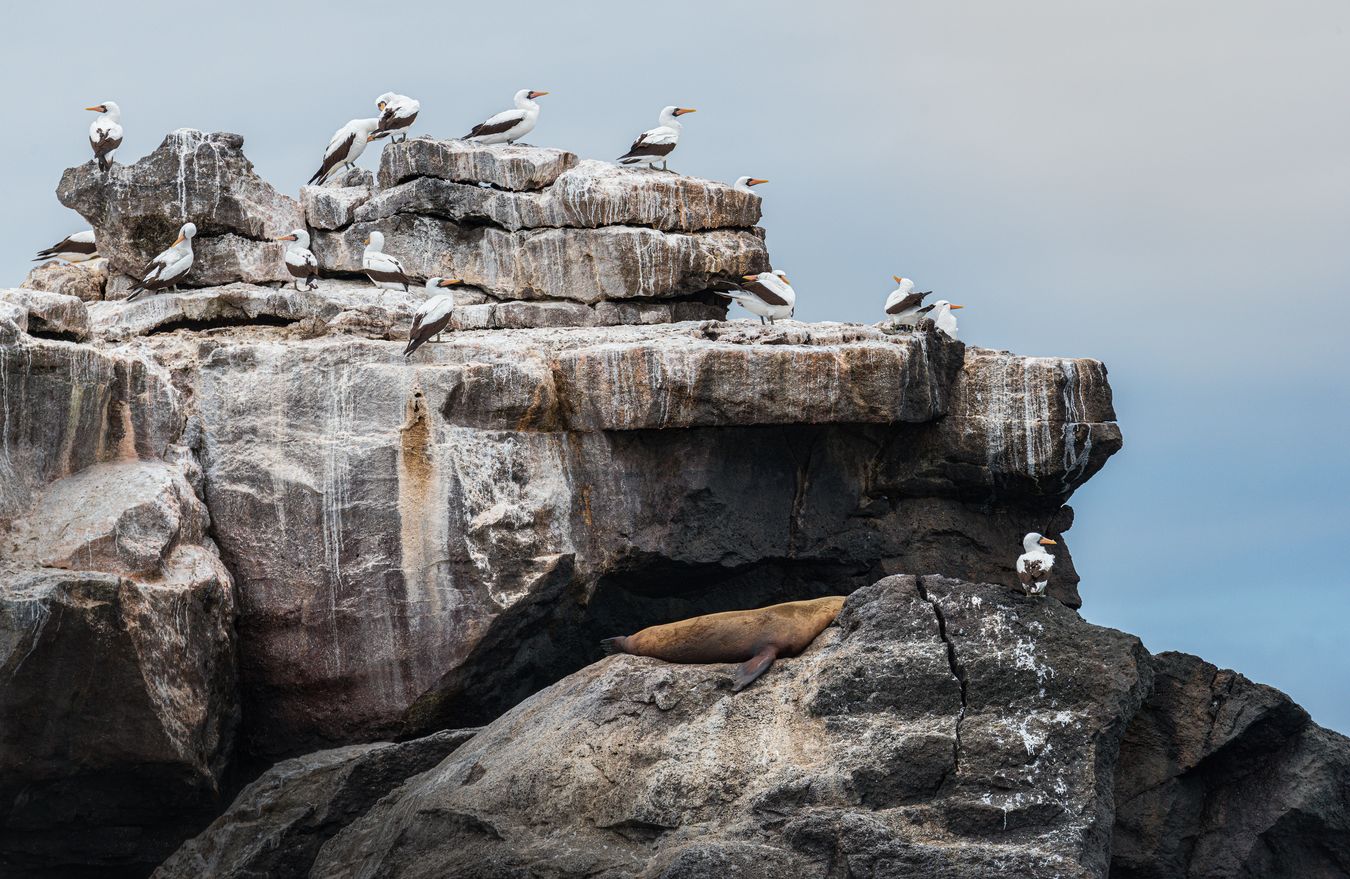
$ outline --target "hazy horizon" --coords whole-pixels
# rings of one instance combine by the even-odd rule
[[[1340,552],[1350,534],[1350,468],[1343,456],[1350,415],[1350,346],[1342,336],[1350,309],[1350,7],[1332,3],[941,4],[686,4],[638,22],[618,3],[590,4],[583,13],[540,2],[461,10],[414,0],[393,7],[348,3],[241,4],[233,10],[151,2],[119,14],[86,2],[14,10],[1,42],[15,123],[0,144],[11,199],[0,223],[4,286],[18,286],[36,251],[87,225],[53,197],[63,169],[89,160],[87,105],[116,99],[127,136],[116,160],[131,164],[178,127],[239,132],[260,175],[293,196],[315,169],[331,134],[349,119],[374,114],[374,97],[389,90],[419,98],[424,109],[411,133],[458,137],[525,87],[550,91],[530,142],[611,160],[670,103],[696,108],[670,167],[716,180],[758,175],[772,262],[792,274],[802,320],[876,321],[897,272],[959,303],[963,341],[1025,354],[1099,357],[1109,368],[1126,447],[1071,501],[1079,516],[1067,538],[1081,574],[1084,618],[1138,634],[1151,651],[1184,650],[1288,692],[1322,724],[1350,733],[1350,654],[1342,645],[1350,588]],[[359,166],[376,168],[380,145],[372,144]]]

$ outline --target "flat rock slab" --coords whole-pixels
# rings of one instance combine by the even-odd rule
[[[26,288],[0,290],[0,300],[20,307],[26,311],[26,326],[28,333],[64,337],[81,341],[90,335],[90,320],[84,301],[75,296]]]
[[[362,169],[351,169],[345,174],[323,186],[305,186],[301,188],[301,203],[306,223],[309,227],[319,229],[337,229],[348,225],[353,221],[358,208],[372,196],[374,185],[373,178],[369,171]]]
[[[104,291],[108,278],[108,261],[102,258],[78,263],[47,262],[32,269],[24,281],[21,287],[76,297],[86,302],[98,301],[104,298]]]
[[[387,144],[382,151],[378,180],[381,189],[388,189],[413,177],[430,177],[472,184],[485,183],[505,190],[518,191],[537,190],[552,184],[562,173],[577,164],[576,154],[561,150],[520,145],[479,145],[456,140],[438,140],[423,136],[396,143]]]

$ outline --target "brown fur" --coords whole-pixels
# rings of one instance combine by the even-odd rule
[[[764,672],[777,657],[799,655],[837,616],[845,601],[845,596],[831,596],[814,600],[790,602],[758,609],[716,613],[647,628],[629,636],[607,639],[604,646],[611,651],[652,657],[675,663],[707,663],[742,662],[733,689],[740,690]]]

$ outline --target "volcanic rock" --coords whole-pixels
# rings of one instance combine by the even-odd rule
[[[72,296],[88,303],[104,299],[104,291],[108,278],[108,261],[101,258],[78,263],[47,262],[32,269],[22,284],[24,288]]]

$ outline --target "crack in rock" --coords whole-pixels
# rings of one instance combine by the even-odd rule
[[[968,675],[957,654],[955,644],[948,632],[945,616],[938,599],[930,595],[924,585],[922,577],[915,577],[915,583],[919,597],[933,607],[938,627],[939,636],[946,646],[948,664],[959,685],[961,707],[955,725],[955,740],[953,748],[953,763],[952,774],[960,770],[961,745],[961,726],[966,714],[968,702]]]

